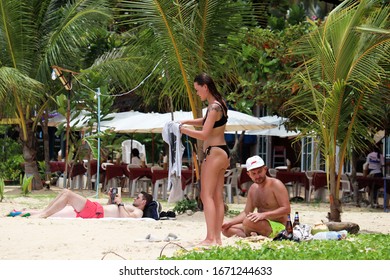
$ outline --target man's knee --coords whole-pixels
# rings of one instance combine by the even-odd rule
[[[62,192],[62,196],[67,198],[68,200],[73,194],[73,192],[72,191],[68,189],[64,189]]]
[[[222,229],[221,233],[225,236],[228,237],[230,237],[229,232],[229,230],[227,229]]]
[[[269,236],[272,231],[268,221],[266,220],[261,220],[255,223],[246,218],[245,218],[243,222],[243,230],[246,236],[250,236],[252,233],[256,233],[265,236]]]
[[[222,230],[222,234],[227,237],[237,236],[240,237],[246,237],[244,232],[242,228],[232,227],[230,227],[230,228]]]
[[[225,236],[228,237],[230,237],[234,235],[233,230],[232,232],[232,228],[228,228],[226,229],[222,229],[221,233]]]
[[[63,194],[61,195],[68,195],[70,191],[69,189],[63,189],[61,193]]]

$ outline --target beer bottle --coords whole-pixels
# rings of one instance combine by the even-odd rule
[[[300,223],[299,219],[299,215],[298,212],[295,212],[295,215],[293,224],[293,228],[297,225],[301,224]]]
[[[287,236],[291,234],[293,234],[293,228],[290,216],[290,214],[288,214],[287,219],[286,225],[285,226],[286,234]]]

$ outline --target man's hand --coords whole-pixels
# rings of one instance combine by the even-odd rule
[[[112,199],[112,188],[111,187],[108,191],[109,201],[108,203],[111,204],[118,204],[122,203],[122,201],[121,196],[119,192],[117,193],[116,194],[114,199]]]
[[[120,193],[116,194],[114,201],[115,205],[116,203],[117,205],[122,203],[122,199],[120,194],[118,194]]]
[[[265,215],[262,213],[252,213],[254,212],[250,213],[245,217],[252,222],[257,222],[261,220],[264,220],[265,219]]]

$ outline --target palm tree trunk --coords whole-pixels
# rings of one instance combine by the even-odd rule
[[[39,190],[43,188],[42,182],[40,176],[36,159],[37,150],[36,139],[32,127],[32,122],[26,122],[26,135],[24,140],[23,137],[20,137],[22,143],[23,149],[23,155],[25,162],[24,161],[25,175],[27,178],[33,176],[34,178],[32,186],[32,190]]]
[[[45,113],[43,115],[44,121],[41,122],[41,124],[43,135],[44,151],[45,171],[45,181],[50,181],[50,177],[51,173],[50,168],[50,154],[49,139],[48,124],[49,116],[47,111],[45,111]]]
[[[329,221],[337,222],[341,222],[341,211],[342,213],[341,205],[341,201],[340,201],[338,193],[339,193],[339,188],[337,182],[336,174],[335,169],[335,164],[330,165],[329,175],[329,179],[328,177],[330,188],[330,212],[328,217]]]

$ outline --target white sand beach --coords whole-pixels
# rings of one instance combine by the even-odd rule
[[[57,192],[61,189],[53,189],[37,191],[27,197],[7,198],[7,192],[0,206],[0,253],[0,260],[123,260],[155,260],[161,255],[172,256],[181,246],[185,248],[193,247],[205,238],[206,230],[203,212],[197,212],[190,216],[186,214],[178,215],[176,220],[169,220],[101,219],[64,219],[57,218],[37,219],[18,217],[5,217],[12,209],[40,209],[47,205],[50,199],[46,198],[33,198],[39,193]],[[385,213],[383,209],[361,208],[349,205],[343,206],[342,221],[357,223],[362,231],[377,232],[390,234],[390,213]],[[327,221],[326,216],[329,211],[329,204],[325,203],[291,203],[292,212],[299,211],[301,223],[312,225]],[[94,201],[106,203],[106,198],[95,199],[95,191],[81,191],[80,193]],[[163,240],[171,233],[178,237],[176,245]],[[238,238],[227,238],[223,237],[223,246],[233,244]],[[230,204],[229,209],[242,210],[245,204]],[[164,211],[172,209],[174,205],[162,202]],[[149,234],[154,238],[154,242],[142,241]]]

